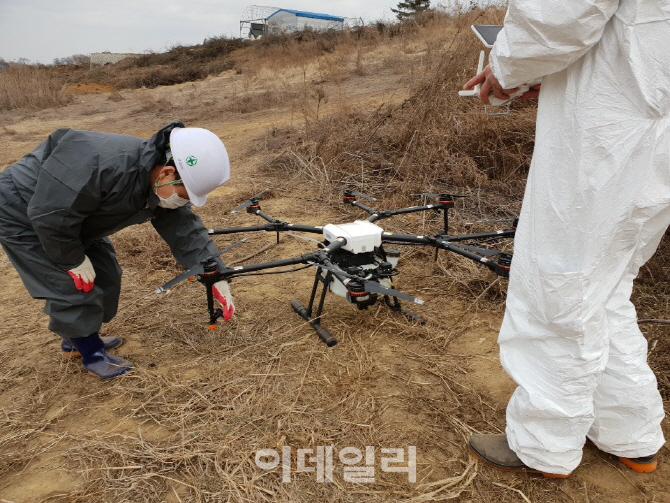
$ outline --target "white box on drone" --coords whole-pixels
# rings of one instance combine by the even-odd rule
[[[326,240],[331,242],[340,237],[346,238],[346,243],[342,248],[355,254],[362,253],[373,252],[375,248],[381,246],[383,229],[371,222],[357,220],[352,223],[342,224],[327,224],[323,229],[323,235]]]

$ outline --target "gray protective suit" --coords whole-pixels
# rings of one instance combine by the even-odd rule
[[[505,315],[499,338],[502,366],[519,385],[507,408],[507,438],[510,446],[527,466],[550,473],[568,474],[579,464],[587,435],[601,450],[627,458],[655,454],[664,443],[660,423],[665,413],[655,377],[647,364],[647,342],[637,326],[635,309],[629,298],[640,267],[652,256],[670,221],[670,0],[511,0],[505,22],[490,55],[490,69],[506,89],[543,78],[539,100],[535,149],[518,226]]]
[[[188,268],[216,253],[216,246],[209,237],[199,217],[192,213],[189,205],[173,210],[158,207],[159,199],[150,188],[150,173],[164,151],[173,126],[183,127],[182,123],[171,123],[147,141],[130,136],[65,129],[54,131],[41,146],[0,173],[0,242],[31,296],[46,300],[44,312],[50,316],[49,329],[64,338],[84,337],[98,331],[103,322],[109,322],[117,312],[121,280],[121,273],[112,244],[106,237],[125,227],[149,221],[167,243],[180,264]],[[78,291],[67,271],[81,264],[87,255],[96,271],[95,288],[89,293]]]

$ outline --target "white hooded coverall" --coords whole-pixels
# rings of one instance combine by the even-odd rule
[[[543,77],[539,100],[535,148],[516,235],[506,311],[499,338],[502,365],[518,386],[508,405],[506,434],[510,446],[527,466],[551,473],[568,474],[579,465],[586,436],[602,450],[619,456],[636,457],[654,454],[665,444],[660,425],[665,412],[654,375],[647,364],[647,343],[637,326],[635,309],[630,300],[633,282],[641,266],[653,255],[670,221],[670,0],[511,0],[504,24],[490,55],[490,68],[506,90]]]

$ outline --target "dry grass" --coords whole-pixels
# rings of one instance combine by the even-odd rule
[[[476,213],[463,215],[470,221],[499,218],[512,218],[518,212],[520,197],[532,153],[535,116],[534,104],[518,107],[508,117],[491,119],[478,112],[475,104],[458,97],[455,91],[467,80],[469,61],[477,55],[467,31],[462,28],[474,22],[499,22],[495,13],[473,13],[456,23],[442,25],[443,44],[439,50],[424,49],[420,64],[415,67],[405,64],[423,78],[413,80],[409,98],[397,105],[381,105],[374,113],[356,111],[346,108],[320,119],[315,112],[305,111],[305,132],[302,139],[273,159],[264,169],[269,173],[280,171],[300,180],[307,180],[322,189],[321,198],[332,194],[332,185],[347,186],[377,197],[388,207],[417,203],[408,194],[420,192],[459,192],[472,197],[463,208]],[[317,97],[305,94],[303,103],[312,105],[312,111],[318,104]]]
[[[71,95],[64,89],[66,81],[62,76],[43,66],[36,66],[12,63],[8,67],[0,72],[0,110],[27,109],[34,110],[65,105],[71,101]]]
[[[475,464],[462,453],[462,440],[471,430],[470,408],[458,411],[465,403],[479,403],[482,398],[460,385],[453,373],[454,361],[436,356],[437,349],[445,344],[441,337],[434,341],[434,351],[420,343],[430,330],[409,325],[382,309],[362,316],[333,301],[329,305],[328,324],[343,342],[336,351],[322,351],[310,329],[296,317],[276,317],[275,313],[289,312],[285,295],[263,297],[264,311],[241,302],[239,308],[249,316],[237,321],[216,335],[197,330],[192,320],[202,314],[202,303],[195,283],[165,298],[150,295],[129,297],[111,329],[128,340],[140,338],[144,351],[131,357],[140,368],[129,376],[110,383],[97,398],[90,396],[64,408],[58,417],[45,422],[28,397],[7,412],[6,430],[12,433],[3,446],[3,457],[11,474],[36,456],[34,451],[27,455],[20,447],[29,439],[46,452],[57,443],[66,446],[66,459],[85,479],[79,488],[51,501],[315,501],[387,501],[389,496],[416,501],[433,501],[470,491],[476,473]],[[308,448],[320,445],[334,446],[336,454],[343,447],[416,445],[421,453],[416,484],[410,484],[404,476],[381,472],[379,451],[376,458],[377,482],[348,492],[336,459],[333,484],[316,484],[312,473],[294,473],[292,484],[282,484],[280,469],[265,473],[254,465],[253,452],[265,448]],[[151,229],[120,233],[114,242],[128,273],[125,281],[131,290],[143,281],[157,282],[177,270]],[[54,437],[48,427],[78,415],[87,416],[98,409],[99,427],[82,429],[75,427]],[[31,397],[40,396],[39,407],[49,409],[61,399],[62,387],[52,382],[53,390],[32,390]],[[425,389],[429,382],[437,386],[427,397]],[[70,391],[81,394],[82,384],[76,383]],[[387,393],[401,386],[408,393]],[[41,383],[46,374],[38,374],[34,384]],[[311,282],[307,275],[301,281],[304,288]],[[105,425],[123,425],[123,432]],[[414,377],[407,382],[408,368]],[[187,359],[170,357],[189,354]]]
[[[127,229],[113,236],[120,263],[124,266],[124,287],[119,314],[104,330],[127,341],[117,352],[137,365],[132,374],[102,385],[83,373],[78,363],[61,359],[43,316],[26,321],[24,309],[39,310],[39,302],[28,300],[4,255],[0,255],[0,268],[7,285],[0,293],[4,305],[26,304],[20,309],[7,309],[0,339],[0,494],[26,482],[25,476],[39,462],[66,479],[60,490],[32,500],[72,502],[430,502],[434,501],[570,503],[615,500],[652,501],[662,482],[607,488],[580,474],[559,482],[496,473],[474,463],[464,451],[464,439],[474,431],[501,431],[511,383],[504,383],[494,343],[502,315],[506,283],[468,260],[441,252],[436,261],[432,250],[403,246],[397,287],[428,301],[414,310],[428,321],[424,326],[412,325],[379,304],[361,313],[338,297],[327,299],[323,323],[341,342],[327,351],[307,324],[290,310],[290,299],[306,302],[313,280],[312,269],[284,276],[239,278],[234,283],[237,311],[234,321],[207,332],[204,292],[198,283],[186,283],[159,297],[151,290],[182,271],[150,226]],[[262,204],[270,215],[296,223],[316,224],[360,218],[362,212],[342,205],[334,185],[344,185],[378,197],[375,208],[387,209],[421,202],[409,193],[450,191],[465,194],[452,213],[452,230],[458,234],[482,229],[481,220],[510,219],[517,214],[531,153],[535,110],[530,104],[506,118],[486,119],[474,101],[459,99],[455,92],[474,69],[478,47],[467,26],[474,22],[499,23],[501,11],[475,12],[456,20],[430,16],[418,23],[392,27],[379,25],[355,32],[263,41],[226,55],[244,78],[224,104],[202,94],[198,85],[182,87],[184,106],[148,91],[132,114],[181,113],[216,122],[222,109],[235,118],[276,108],[301,117],[290,126],[273,126],[249,146],[249,156],[270,157],[261,170],[248,173],[239,200],[272,185]],[[370,112],[345,105],[333,110],[333,96],[354,77],[381,76],[385,68],[400,74],[408,98],[397,104],[386,102]],[[665,244],[642,274],[634,296],[642,318],[668,318],[667,248]],[[254,262],[311,252],[312,243],[258,233],[224,257],[229,264],[251,256]],[[366,448],[376,446],[374,484],[346,483],[336,454],[344,447]],[[331,445],[335,451],[333,483],[317,483],[314,473],[296,472],[296,449]],[[670,392],[668,348],[662,323],[643,324],[652,345],[650,355],[666,404]],[[417,446],[417,483],[409,483],[406,475],[381,471],[380,448]],[[206,223],[249,226],[261,223],[247,215],[221,216],[234,205],[230,199],[216,196],[198,211]],[[292,447],[292,483],[282,483],[282,469],[262,470],[253,461],[258,449]],[[384,223],[391,231],[430,234],[441,227],[439,214],[407,214]],[[114,85],[145,75],[145,69],[128,68]],[[584,464],[602,468],[602,455],[587,450]],[[126,102],[118,92],[109,99]],[[23,354],[40,355],[26,362]],[[216,238],[222,246],[232,241]]]

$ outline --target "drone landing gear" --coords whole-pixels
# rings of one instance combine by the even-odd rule
[[[309,310],[302,305],[298,300],[293,300],[291,303],[293,310],[304,319],[308,321],[324,343],[329,347],[331,347],[337,344],[337,340],[323,327],[319,324],[319,317],[311,318]]]
[[[337,341],[330,332],[320,325],[320,319],[326,294],[328,290],[328,286],[332,279],[332,274],[329,270],[324,276],[322,273],[322,268],[317,267],[314,283],[308,306],[306,308],[297,300],[292,301],[291,305],[294,311],[305,320],[308,321],[317,334],[328,347],[332,347],[337,344]],[[316,309],[316,316],[312,318],[312,314],[319,283],[323,283],[318,305]]]
[[[306,308],[298,299],[291,302],[292,309],[310,324],[320,338],[327,346],[331,347],[337,344],[336,338],[326,329],[320,323],[325,298],[331,283],[334,279],[332,272],[317,266],[315,278],[309,302]],[[358,292],[358,285],[349,282],[347,293],[347,300],[357,305],[360,310],[364,310],[377,301],[377,294],[363,291]],[[384,295],[384,302],[392,311],[401,313],[410,323],[424,325],[425,320],[402,307],[397,297]],[[314,308],[320,283],[322,288],[316,309]]]

